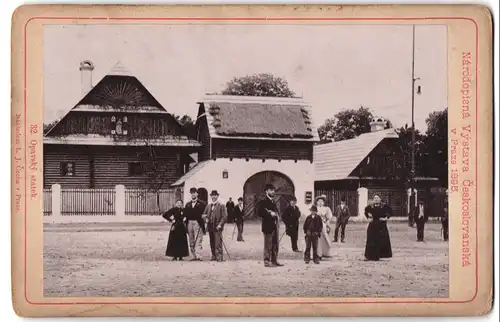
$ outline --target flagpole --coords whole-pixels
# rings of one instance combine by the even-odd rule
[[[414,118],[415,114],[415,80],[416,82],[415,73],[415,25],[412,25],[412,81],[411,110],[412,132],[411,157],[410,185],[410,194],[409,217],[409,226],[413,227],[414,224],[412,216],[412,209],[415,205],[415,143],[415,122]]]

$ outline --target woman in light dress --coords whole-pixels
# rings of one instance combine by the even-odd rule
[[[327,258],[333,256],[332,239],[330,235],[333,216],[331,209],[325,205],[326,201],[326,196],[322,195],[316,198],[317,213],[321,218],[323,222],[323,228],[320,239],[318,245],[318,255],[322,258]]]

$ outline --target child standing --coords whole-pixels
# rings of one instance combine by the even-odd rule
[[[313,249],[313,260],[315,264],[319,264],[318,245],[318,241],[322,231],[323,227],[323,223],[321,217],[317,215],[317,208],[314,204],[310,209],[311,214],[306,218],[305,222],[303,227],[305,236],[306,244],[306,249],[304,255],[304,260],[307,265],[310,261],[310,257],[311,245]]]

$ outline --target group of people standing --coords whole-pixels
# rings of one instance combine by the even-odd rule
[[[238,232],[238,241],[243,242],[244,207],[242,198],[238,198],[238,204],[234,204],[231,199],[224,205],[219,200],[219,193],[214,189],[210,194],[211,201],[207,204],[198,198],[198,192],[196,188],[190,188],[191,199],[184,207],[181,200],[177,201],[175,207],[167,211],[163,217],[172,223],[167,246],[166,255],[176,260],[182,260],[191,253],[191,261],[201,261],[202,240],[208,231],[209,235],[212,261],[224,261],[224,245],[222,234],[229,213],[234,221]],[[316,198],[305,221],[303,226],[306,248],[304,252],[304,261],[308,264],[311,260],[318,265],[323,258],[333,257],[334,248],[332,244],[338,242],[340,233],[340,242],[345,243],[345,231],[351,214],[344,197],[333,212],[326,204],[326,196],[322,195]],[[261,230],[263,234],[264,250],[263,255],[265,267],[275,267],[284,266],[278,260],[279,244],[284,234],[290,237],[293,252],[301,252],[298,247],[299,223],[301,212],[297,206],[295,197],[291,197],[290,203],[281,216],[275,200],[275,187],[271,184],[266,184],[264,189],[265,197],[258,202],[256,211],[261,220]],[[364,209],[364,213],[369,222],[367,230],[366,244],[364,256],[369,261],[392,257],[392,251],[387,221],[392,215],[392,210],[390,206],[382,203],[379,194],[374,194],[373,203]],[[423,207],[419,207],[420,212],[415,212],[416,217],[418,241],[423,240],[423,224],[427,219],[424,215]],[[285,225],[285,232],[280,236],[279,226],[281,219]],[[332,226],[334,216],[336,218],[334,230]],[[448,236],[446,228],[445,240]]]
[[[223,250],[225,246],[223,242],[222,233],[228,217],[228,211],[232,214],[235,224],[238,229],[238,241],[243,241],[243,220],[244,216],[243,201],[242,197],[238,199],[238,204],[235,206],[231,199],[226,206],[219,201],[219,193],[214,189],[210,194],[210,202],[207,204],[198,198],[198,191],[195,187],[190,189],[191,199],[183,208],[182,200],[177,200],[174,208],[169,210],[163,214],[163,218],[172,223],[168,240],[166,252],[166,256],[172,257],[173,260],[181,260],[191,254],[191,261],[201,261],[202,243],[204,237],[208,232],[212,257],[211,261],[224,261]]]

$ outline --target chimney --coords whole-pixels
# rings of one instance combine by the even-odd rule
[[[85,96],[92,88],[92,73],[94,69],[94,66],[92,62],[88,60],[87,60],[80,62],[80,67],[79,69],[81,73],[81,84],[82,96]]]
[[[385,129],[386,123],[385,119],[378,117],[374,117],[370,123],[371,128],[371,132],[373,132],[380,131]]]

